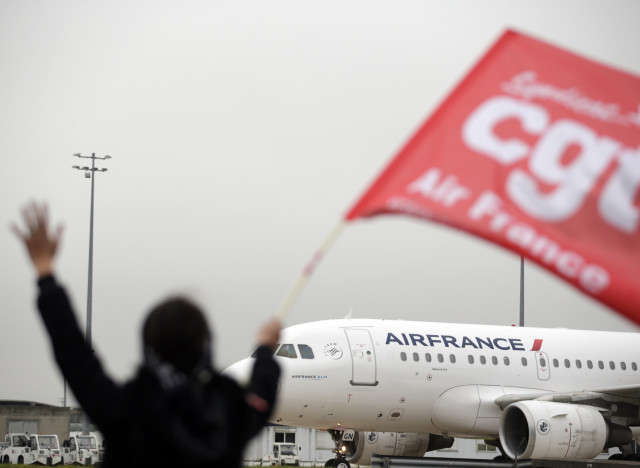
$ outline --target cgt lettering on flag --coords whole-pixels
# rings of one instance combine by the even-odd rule
[[[556,222],[568,219],[582,207],[589,193],[595,189],[596,183],[615,159],[618,166],[606,180],[597,205],[598,212],[602,219],[616,229],[629,233],[638,232],[639,209],[634,203],[640,182],[640,148],[627,148],[620,142],[610,137],[598,133],[586,125],[570,119],[562,119],[552,122],[548,113],[543,106],[505,96],[495,96],[487,100],[475,109],[463,125],[462,138],[469,148],[492,159],[505,166],[511,166],[523,159],[528,159],[528,171],[514,167],[507,176],[505,190],[512,201],[524,212],[543,221]],[[516,118],[525,132],[541,136],[533,148],[521,139],[513,138],[506,139],[496,135],[494,129],[503,121]],[[568,164],[562,159],[570,148],[579,148],[578,154]],[[555,187],[553,190],[542,190],[544,184]]]

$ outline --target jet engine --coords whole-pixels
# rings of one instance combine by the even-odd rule
[[[437,435],[418,433],[390,432],[364,432],[360,431],[355,433],[352,441],[341,440],[339,450],[345,457],[348,462],[361,465],[369,465],[373,453],[380,455],[406,456],[421,457],[428,451],[452,447],[454,439]]]
[[[500,420],[499,436],[502,447],[506,455],[513,459],[546,458],[584,459],[593,458],[600,454],[605,448],[624,445],[630,442],[632,438],[631,430],[627,427],[607,422],[598,410],[591,406],[542,401],[522,401],[510,405],[505,408]]]

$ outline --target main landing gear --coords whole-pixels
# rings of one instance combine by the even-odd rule
[[[495,461],[511,461],[511,460],[506,454],[504,451],[500,442],[498,439],[485,439],[484,441],[486,445],[492,446],[496,447],[499,450],[500,454],[496,456],[492,459]]]

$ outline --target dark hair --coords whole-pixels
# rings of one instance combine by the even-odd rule
[[[206,319],[200,308],[188,299],[181,297],[173,297],[165,300],[154,307],[146,318],[143,328],[143,342],[145,349],[150,349],[159,358],[163,361],[171,364],[178,370],[186,374],[190,373],[201,363],[209,360],[211,334]]]

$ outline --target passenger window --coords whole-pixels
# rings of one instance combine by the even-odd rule
[[[407,360],[407,356],[405,352],[401,352],[400,355],[400,357],[402,361],[406,361]]]
[[[419,362],[419,356],[417,352],[414,352],[413,355],[413,360],[417,362],[418,360]]]
[[[603,361],[598,361],[598,365],[599,369],[604,369],[604,365]]]
[[[593,364],[591,360],[588,360],[587,362],[587,366],[590,370],[591,369],[593,368]]]
[[[623,371],[626,370],[626,364],[625,362],[621,362],[620,365],[620,366]]]
[[[559,367],[559,363],[558,359],[554,358],[552,362],[553,362],[553,366],[556,368],[557,368]]]
[[[425,353],[425,356],[426,362],[431,362],[432,360],[431,354],[429,353]]]
[[[609,365],[611,370],[615,370],[615,363],[612,361],[610,361]]]
[[[298,346],[300,353],[301,358],[304,359],[314,359],[314,355],[313,351],[311,347],[305,344],[300,344]]]
[[[442,354],[439,353],[437,356],[438,362],[442,363],[444,362],[444,358]]]
[[[631,367],[633,371],[637,371],[637,366],[636,362],[632,362],[631,365]]]
[[[544,357],[540,357],[540,365],[541,367],[545,367],[547,366],[546,361]]]
[[[450,354],[450,361],[451,363],[455,363],[456,362],[456,358],[454,354]]]
[[[581,362],[580,360],[576,360],[576,366],[579,370],[582,366]]]
[[[473,355],[468,355],[468,361],[470,364],[474,364],[474,359]]]
[[[480,358],[480,363],[484,365],[485,363],[486,365],[486,359],[484,355],[481,355]]]
[[[493,365],[497,365],[498,364],[498,360],[496,356],[492,356],[491,359]]]
[[[564,359],[564,364],[566,368],[570,368],[570,363],[569,359]]]
[[[295,350],[295,348],[293,344],[283,344],[277,352],[276,355],[281,357],[292,358],[297,358],[297,354]]]
[[[526,358],[524,357],[522,357],[521,360],[522,366],[526,367],[528,363]]]
[[[508,356],[504,356],[503,360],[505,365],[507,366],[510,365],[510,360]]]

